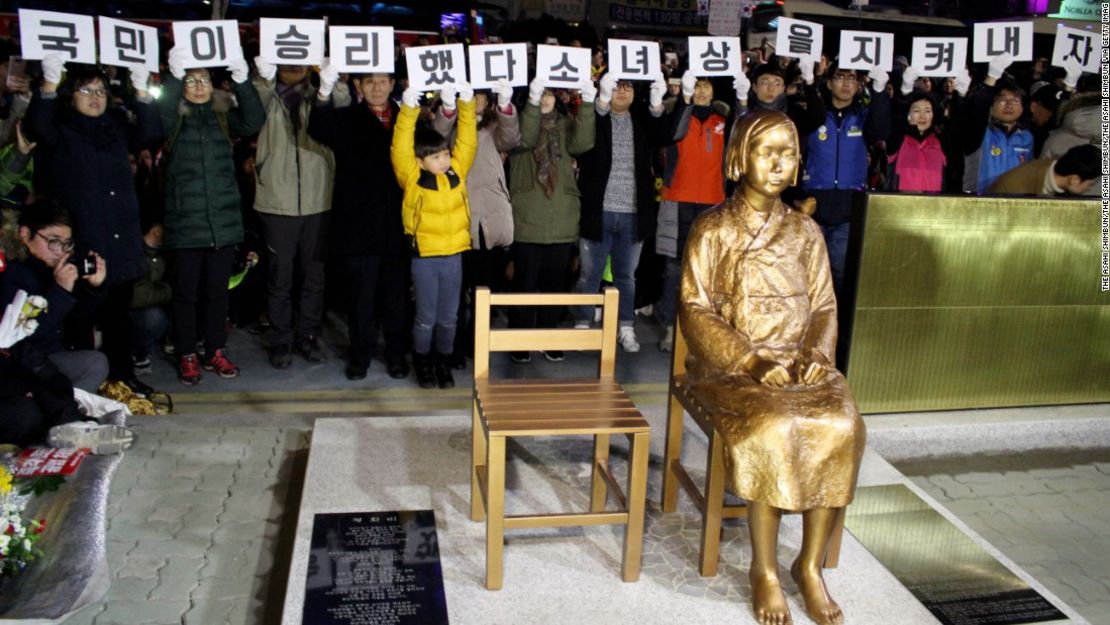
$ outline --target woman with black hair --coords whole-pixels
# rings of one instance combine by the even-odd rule
[[[74,257],[84,257],[92,251],[104,258],[107,266],[107,294],[94,319],[103,336],[103,350],[109,359],[110,379],[123,381],[141,396],[153,390],[135,379],[130,351],[128,312],[134,282],[145,273],[139,206],[128,154],[158,142],[163,135],[160,119],[147,88],[149,71],[137,64],[128,69],[135,96],[122,107],[110,106],[109,80],[96,66],[78,65],[71,67],[63,83],[61,79],[65,63],[58,55],[50,54],[42,61],[43,83],[34,95],[23,125],[30,140],[38,143],[36,159],[36,193],[54,197],[73,215]],[[88,323],[70,329],[70,343],[92,347],[93,335]]]
[[[932,93],[915,89],[916,72],[911,65],[905,71],[902,78],[901,97],[895,102],[894,128],[887,145],[888,162],[889,166],[886,186],[889,190],[919,193],[939,193],[943,191],[946,168],[948,161],[938,126],[942,119],[941,109]]]

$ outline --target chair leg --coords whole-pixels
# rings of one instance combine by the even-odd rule
[[[608,466],[610,436],[606,434],[596,434],[594,438],[594,445],[593,464],[591,473],[592,477],[591,502],[590,512],[603,512],[606,506],[607,494],[607,484],[597,467],[602,466]]]
[[[676,511],[679,484],[674,469],[674,464],[681,461],[681,455],[684,421],[684,410],[680,402],[672,392],[669,396],[669,404],[666,430],[661,507],[663,512],[672,512]]]
[[[501,436],[491,436],[487,443],[487,509],[486,566],[486,588],[490,590],[501,589],[503,581],[504,520],[505,455],[505,438]]]
[[[843,534],[845,525],[846,507],[840,507],[834,520],[834,525],[829,539],[824,562],[824,568],[836,568],[838,564]]]
[[[724,495],[723,440],[715,431],[710,437],[706,471],[705,502],[699,558],[699,574],[704,577],[711,577],[717,575]]]
[[[639,579],[641,566],[643,533],[645,519],[646,487],[648,468],[649,432],[642,432],[630,436],[629,466],[627,489],[627,509],[628,515],[622,561],[622,579],[626,582],[633,582]]]
[[[481,419],[476,403],[472,409],[472,463],[470,501],[471,506],[470,517],[472,521],[482,521],[485,517],[485,504],[481,490],[479,467],[486,466],[486,436],[481,423]]]

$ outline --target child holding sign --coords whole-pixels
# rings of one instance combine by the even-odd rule
[[[473,89],[467,83],[460,82],[443,87],[440,94],[446,106],[454,103],[458,93],[458,113],[457,132],[453,152],[444,136],[428,128],[416,128],[421,90],[411,86],[404,91],[391,146],[391,159],[396,177],[403,190],[402,218],[405,232],[412,242],[412,274],[416,303],[416,311],[413,332],[413,362],[418,382],[422,388],[452,388],[454,384],[449,362],[454,343],[456,320],[462,275],[462,253],[470,249],[470,214],[466,189],[466,177],[474,160],[477,149],[477,128]],[[431,355],[434,334],[436,355]]]

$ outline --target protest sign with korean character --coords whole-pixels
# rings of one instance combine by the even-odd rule
[[[967,57],[967,37],[915,37],[913,41],[911,63],[921,77],[948,77],[955,76],[966,67]]]
[[[523,43],[505,44],[471,45],[468,50],[471,84],[475,89],[492,87],[501,80],[507,80],[512,87],[528,85],[527,62],[527,44]]]
[[[1058,25],[1051,63],[1052,65],[1066,68],[1071,63],[1078,63],[1086,72],[1098,73],[1100,68],[1100,56],[1102,48],[1102,43],[1099,32],[1077,29]]]
[[[777,56],[800,58],[805,56],[820,57],[823,50],[823,26],[817,23],[789,18],[780,17],[775,46]]]
[[[893,71],[894,43],[894,35],[891,33],[845,30],[841,32],[838,62],[838,68],[868,71],[876,65],[888,72]]]
[[[661,73],[659,42],[632,40],[610,39],[608,43],[608,53],[609,71],[618,80],[655,80]]]
[[[973,57],[973,62],[980,63],[985,63],[1005,53],[1012,55],[1014,61],[1031,61],[1033,57],[1033,22],[1006,22],[978,23],[974,24]]]
[[[366,26],[330,26],[329,34],[330,63],[338,72],[364,73],[380,73],[391,74],[395,71],[394,40],[394,27]]]
[[[591,79],[591,51],[587,48],[555,46],[541,44],[536,47],[537,51],[536,60],[536,74],[541,80],[545,86],[557,88],[579,89],[586,85]]]
[[[185,21],[172,23],[175,46],[185,51],[184,64],[185,68],[216,67],[226,67],[231,60],[243,58],[239,35],[238,24],[235,20],[212,20],[208,21]]]
[[[713,37],[691,36],[688,40],[688,56],[690,69],[698,76],[734,76],[739,72],[742,58],[740,41],[738,37]]]
[[[151,73],[159,72],[159,42],[158,33],[155,27],[146,26],[102,16],[98,17],[100,61],[103,65],[116,66],[129,66],[140,64],[146,67]]]
[[[320,20],[260,18],[260,55],[265,61],[277,65],[321,65],[325,56],[325,41],[326,21]]]
[[[41,60],[48,54],[58,54],[63,60],[91,64],[96,62],[96,40],[93,16],[25,9],[19,9],[19,21],[21,37],[21,52],[24,59]]]
[[[441,45],[410,47],[406,49],[405,54],[409,85],[425,91],[441,90],[445,85],[467,82],[464,44],[445,44]]]

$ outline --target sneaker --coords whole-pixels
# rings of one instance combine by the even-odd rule
[[[200,383],[202,376],[198,359],[197,354],[189,354],[181,357],[179,363],[179,381],[186,386],[191,386]]]
[[[205,370],[216,372],[220,377],[227,378],[237,378],[240,372],[239,368],[228,359],[223,348],[214,350],[212,357],[205,362],[204,367]]]
[[[531,353],[527,351],[515,351],[510,353],[510,357],[512,362],[518,364],[523,364],[531,362]]]
[[[635,353],[640,351],[640,345],[636,339],[634,329],[630,326],[622,326],[619,332],[618,341],[625,352],[630,353]]]
[[[291,347],[288,345],[279,345],[271,348],[269,360],[271,365],[277,369],[286,369],[290,366],[292,361],[291,354]]]
[[[110,424],[103,424],[92,422],[79,421],[53,426],[48,433],[48,444],[52,447],[62,449],[77,449],[86,448],[94,455],[117,454],[131,447],[134,441],[134,434],[126,427]]]
[[[586,321],[576,321],[574,327],[576,329],[589,329],[591,326],[590,322]]]
[[[660,341],[657,348],[662,352],[673,352],[674,328],[675,327],[671,326],[666,329],[665,336]]]
[[[407,363],[406,363],[403,358],[399,361],[387,361],[387,373],[391,379],[402,379],[408,376],[409,370]]]
[[[347,363],[345,370],[345,375],[347,379],[352,381],[364,379],[367,375],[369,366],[366,362],[352,360]]]
[[[134,395],[144,399],[149,399],[155,391],[154,388],[140,381],[137,378],[133,377],[122,382],[129,387]]]
[[[559,350],[549,350],[547,351],[543,351],[541,352],[546,359],[551,362],[561,362],[565,359],[563,351]]]
[[[308,362],[315,363],[321,363],[326,361],[327,357],[317,337],[313,335],[305,335],[297,344],[297,350]]]
[[[151,360],[149,356],[142,357],[132,357],[134,375],[144,376],[149,374],[151,370]]]

